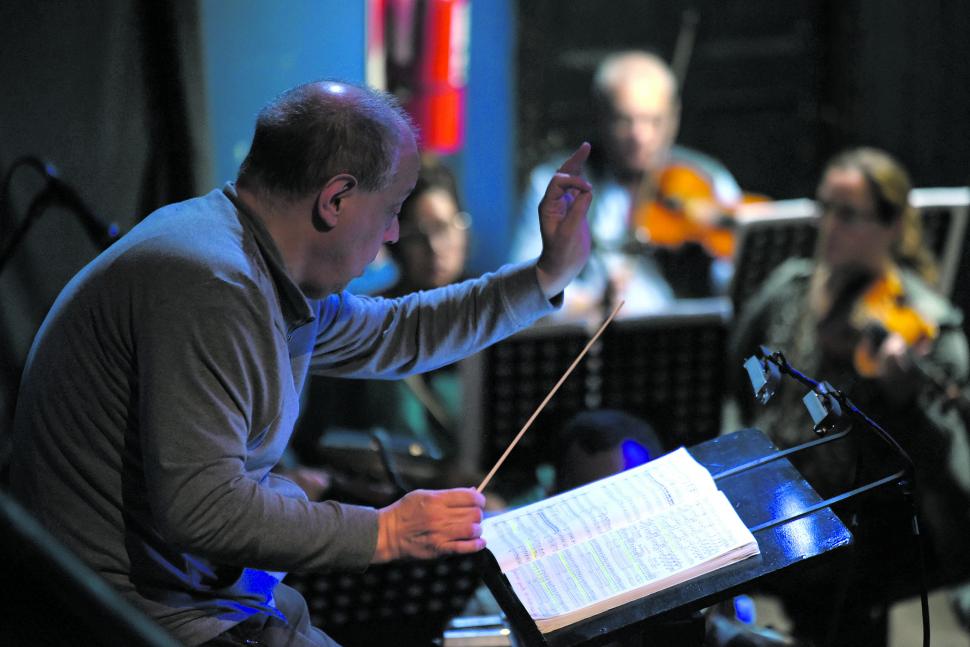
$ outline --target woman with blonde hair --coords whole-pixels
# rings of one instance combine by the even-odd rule
[[[966,573],[964,539],[970,528],[970,449],[965,422],[936,383],[964,384],[968,373],[968,351],[960,312],[932,288],[937,276],[935,264],[922,242],[919,212],[909,204],[910,182],[906,171],[888,153],[872,148],[856,148],[837,155],[825,167],[817,191],[819,238],[814,259],[791,259],[780,266],[743,308],[735,323],[731,341],[736,367],[760,345],[782,352],[790,363],[804,373],[841,389],[866,413],[888,430],[912,457],[916,467],[917,497],[931,575]],[[886,610],[891,600],[918,592],[915,547],[909,531],[909,510],[898,489],[887,487],[860,502],[851,501],[842,518],[851,521],[856,540],[852,566],[841,590],[829,580],[781,592],[799,633],[821,644],[884,645],[887,636]],[[824,497],[892,473],[899,463],[883,443],[860,427],[843,440],[801,453],[797,467]],[[750,390],[737,392],[745,422],[762,429],[779,447],[789,447],[813,439],[813,423],[801,401],[805,389],[785,380],[768,406],[754,409]]]

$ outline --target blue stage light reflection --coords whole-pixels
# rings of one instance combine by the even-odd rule
[[[823,529],[814,516],[807,516],[779,526],[776,530],[784,536],[780,538],[779,544],[789,556],[802,556],[812,554],[816,549],[822,537]],[[777,487],[772,497],[773,519],[785,518],[799,513],[812,503],[804,498],[799,491],[786,483]]]
[[[643,464],[651,460],[651,457],[648,449],[640,443],[634,440],[627,439],[622,442],[621,447],[624,465],[624,469],[629,469]]]

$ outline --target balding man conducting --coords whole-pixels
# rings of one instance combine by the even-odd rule
[[[518,331],[560,306],[564,288],[586,262],[591,244],[585,217],[592,189],[580,173],[590,146],[583,144],[552,178],[538,212],[544,243],[540,257],[455,286],[392,299],[365,298],[343,291],[385,244],[397,241],[399,208],[415,184],[419,163],[413,126],[396,102],[380,92],[343,83],[321,81],[288,90],[260,112],[251,149],[234,184],[152,213],[80,272],[60,294],[33,343],[17,404],[11,486],[19,500],[57,537],[139,608],[185,644],[333,645],[333,641],[308,623],[305,601],[279,581],[286,571],[355,569],[398,558],[472,552],[483,548],[479,525],[484,498],[472,488],[413,492],[381,510],[331,502],[310,502],[295,484],[271,472],[286,447],[298,414],[300,391],[308,372],[349,377],[396,377],[448,364]]]

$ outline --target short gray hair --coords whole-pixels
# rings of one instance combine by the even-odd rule
[[[298,86],[284,92],[262,109],[257,118],[252,145],[240,168],[236,183],[251,190],[265,190],[278,197],[296,199],[316,192],[331,178],[341,173],[353,174],[362,190],[373,191],[385,189],[393,178],[402,132],[416,132],[413,122],[394,97],[378,90],[336,81],[319,81]]]
[[[611,108],[613,100],[613,92],[618,84],[631,78],[652,76],[663,79],[669,84],[671,91],[671,101],[675,106],[679,101],[679,87],[677,79],[669,65],[660,56],[636,49],[614,53],[604,58],[597,67],[593,80],[592,89],[593,98],[598,109]]]

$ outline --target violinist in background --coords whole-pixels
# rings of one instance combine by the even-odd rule
[[[680,196],[665,195],[660,187],[670,184],[686,186],[705,203],[700,209],[692,208],[690,218],[710,219],[709,212],[736,205],[742,195],[733,177],[718,161],[674,144],[679,125],[680,105],[678,83],[670,67],[658,56],[640,51],[626,51],[609,56],[598,66],[593,81],[592,92],[601,144],[593,146],[589,166],[598,190],[589,213],[594,248],[587,266],[565,294],[564,316],[596,316],[620,299],[625,299],[624,316],[662,311],[680,296],[706,296],[726,288],[725,259],[712,263],[712,256],[699,248],[695,241],[661,248],[653,243],[654,235],[645,228],[646,223],[668,215],[664,222],[677,219],[687,202]],[[530,175],[513,244],[512,260],[533,258],[542,247],[534,216],[546,184],[555,171],[556,163],[539,165]]]
[[[781,449],[814,439],[812,422],[800,400],[805,391],[792,381],[783,381],[769,405],[757,406],[740,374],[742,361],[760,344],[782,352],[793,366],[846,392],[861,410],[887,429],[911,456],[917,469],[917,495],[931,586],[966,577],[969,554],[966,541],[970,527],[970,458],[966,423],[946,392],[926,375],[943,376],[953,384],[966,383],[969,355],[958,310],[932,288],[937,269],[921,240],[920,214],[909,203],[910,182],[904,169],[887,153],[867,147],[841,153],[827,164],[817,191],[820,233],[815,259],[792,259],[781,265],[741,310],[730,341],[739,384],[738,399],[747,423],[764,431]],[[781,594],[798,633],[820,645],[885,645],[888,602],[895,596],[918,594],[918,573],[906,508],[897,489],[890,486],[848,506],[856,542],[850,575],[840,591],[831,572],[814,587],[800,580]],[[873,435],[859,429],[844,440],[804,452],[797,467],[824,497],[893,472],[899,463]]]

